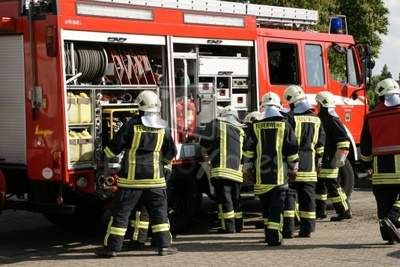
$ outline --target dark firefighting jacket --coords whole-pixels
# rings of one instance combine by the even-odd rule
[[[384,103],[381,103],[367,115],[363,128],[361,136],[361,160],[366,163],[368,167],[373,169],[372,184],[376,185],[385,184],[400,184],[400,106],[390,107],[384,106]]]
[[[287,185],[287,176],[288,166],[291,169],[299,159],[298,152],[298,146],[294,132],[292,128],[285,118],[281,117],[271,117],[253,123],[250,133],[246,140],[244,147],[244,157],[254,163],[256,171],[256,181],[254,188],[256,194],[262,194],[267,192],[275,187],[280,186]]]
[[[330,115],[326,109],[321,109],[319,116],[320,119],[325,132],[326,138],[323,155],[322,161],[322,165],[319,174],[318,178],[328,178],[337,179],[340,170],[336,167],[336,161],[335,154],[338,149],[349,150],[350,144],[350,139],[348,136],[343,124],[338,117]]]
[[[324,152],[325,134],[320,118],[311,111],[309,110],[301,114],[292,114],[293,119],[288,121],[294,130],[299,148],[299,168],[295,182],[317,182],[317,158],[321,158]]]
[[[104,150],[106,157],[111,158],[119,154],[123,151],[125,152],[121,163],[121,169],[118,175],[118,186],[132,188],[154,188],[165,187],[166,183],[164,175],[164,165],[169,165],[171,161],[176,154],[176,148],[170,133],[167,129],[150,128],[143,125],[140,116],[136,116],[123,125],[111,142]]]
[[[201,145],[206,148],[211,162],[211,178],[218,178],[227,179],[239,182],[243,182],[242,163],[242,149],[244,141],[244,132],[242,128],[234,125],[223,120],[216,119],[207,124],[205,130],[202,135],[200,142]]]

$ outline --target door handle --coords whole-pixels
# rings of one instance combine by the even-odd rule
[[[202,111],[202,103],[200,95],[197,95],[198,103],[198,108],[197,115],[201,113]]]

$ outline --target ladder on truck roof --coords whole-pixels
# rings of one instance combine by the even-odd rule
[[[256,17],[257,23],[262,24],[280,24],[284,25],[288,24],[303,25],[315,25],[318,21],[318,11],[298,8],[292,8],[275,6],[252,4],[233,2],[210,0],[97,0],[95,1],[122,4],[129,4],[143,6],[158,7],[187,10],[200,11],[219,14],[227,14],[250,15]]]

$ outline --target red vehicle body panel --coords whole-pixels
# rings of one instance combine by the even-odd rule
[[[363,84],[357,87],[349,85],[343,85],[333,80],[330,75],[329,67],[328,52],[333,42],[345,47],[349,48],[354,45],[354,40],[352,36],[348,35],[338,35],[322,33],[293,31],[273,29],[258,29],[258,57],[262,60],[258,60],[258,78],[260,97],[269,91],[273,91],[277,93],[282,97],[285,89],[288,85],[272,85],[269,79],[268,71],[267,42],[271,41],[296,44],[298,48],[300,74],[300,86],[305,90],[306,94],[314,95],[321,91],[327,90],[331,92],[336,96],[343,97],[345,102],[350,98],[353,92],[363,88]],[[361,131],[365,114],[367,108],[364,96],[364,91],[359,91],[359,98],[355,101],[358,105],[352,105],[353,101],[348,100],[349,104],[343,103],[338,103],[336,110],[341,119],[352,134],[356,143],[360,142]],[[323,49],[323,54],[325,82],[324,86],[320,87],[312,87],[307,84],[307,80],[304,79],[307,75],[304,46],[306,44],[315,44],[320,45]],[[361,66],[357,65],[358,73],[361,73]],[[350,120],[346,120],[345,116],[350,117]]]
[[[33,20],[34,51],[35,72],[32,74],[28,20],[26,16],[18,17],[18,10],[19,6],[17,1],[0,2],[0,16],[7,16],[16,18],[16,34],[24,34],[25,64],[26,122],[27,169],[29,178],[33,180],[45,180],[42,173],[45,168],[54,169],[54,175],[51,181],[61,181],[74,187],[76,177],[83,175],[89,177],[89,188],[93,188],[95,176],[93,170],[68,171],[67,146],[67,133],[64,99],[65,91],[63,77],[61,29],[73,30],[120,33],[219,39],[227,39],[257,41],[258,63],[258,83],[260,96],[271,90],[277,92],[282,95],[285,86],[277,86],[269,84],[266,48],[266,41],[273,41],[298,43],[301,77],[306,77],[305,63],[303,47],[303,43],[313,43],[320,44],[324,49],[325,73],[327,82],[325,86],[317,88],[308,87],[305,80],[301,80],[301,85],[308,94],[315,94],[322,90],[329,90],[336,95],[349,97],[356,88],[341,89],[330,82],[327,49],[333,41],[348,46],[355,44],[353,38],[347,35],[333,35],[311,32],[303,32],[257,28],[255,17],[244,15],[245,27],[230,27],[184,24],[183,15],[186,11],[160,8],[150,8],[153,12],[153,21],[133,20],[92,16],[79,16],[76,12],[76,0],[69,1],[57,1],[58,9],[57,15],[48,15],[43,19]],[[342,118],[345,112],[351,112],[351,123],[345,123],[358,142],[362,124],[362,119],[365,113],[365,106],[346,106],[337,110]],[[34,77],[37,85],[43,88],[44,106],[35,112],[32,108],[31,92]],[[57,56],[48,56],[46,42],[49,36],[47,36],[49,26],[55,27],[57,38]],[[131,8],[133,5],[121,5]]]

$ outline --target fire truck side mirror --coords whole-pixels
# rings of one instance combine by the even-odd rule
[[[367,66],[371,71],[375,66],[375,60],[371,59],[370,59],[368,63],[368,66]]]
[[[344,47],[339,45],[340,44],[334,43],[333,42],[332,48],[336,51],[341,54],[346,54],[347,52],[347,48]]]
[[[370,45],[367,43],[360,43],[355,46],[357,49],[358,54],[361,61],[362,71],[362,79],[368,91],[369,87],[372,75],[372,70],[375,66],[375,62],[372,58]]]

